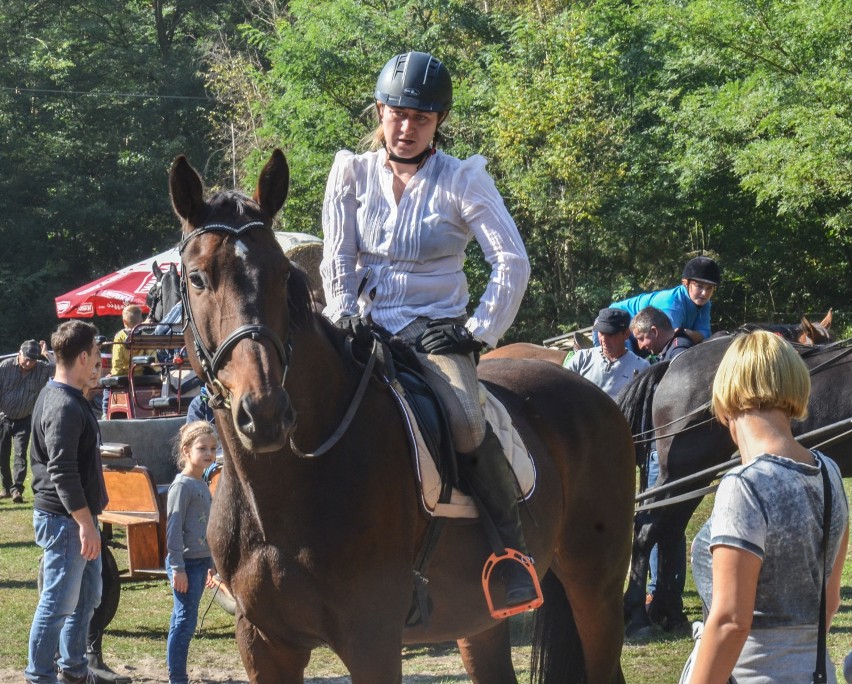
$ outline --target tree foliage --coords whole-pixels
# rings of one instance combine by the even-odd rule
[[[724,283],[714,302],[715,325],[728,328],[747,320],[796,319],[799,313],[845,307],[850,296],[852,135],[852,17],[846,0],[591,0],[581,3],[444,0],[118,0],[8,0],[0,8],[0,164],[0,240],[0,282],[7,293],[6,327],[0,334],[6,347],[53,328],[53,297],[108,271],[173,244],[175,225],[167,202],[166,171],[173,156],[185,152],[213,184],[248,186],[273,147],[283,147],[291,163],[291,193],[282,218],[285,228],[321,234],[320,209],[327,174],[337,149],[354,149],[375,125],[372,94],[377,74],[389,56],[411,48],[432,52],[448,63],[456,87],[453,111],[445,125],[446,151],[460,157],[481,153],[524,237],[534,273],[511,339],[538,340],[591,321],[597,309],[620,297],[676,284],[684,261],[701,251],[715,256],[723,267]],[[474,298],[484,285],[488,269],[473,247],[466,266]]]
[[[0,8],[0,57],[4,64],[0,85],[0,155],[5,173],[0,174],[0,238],[5,249],[0,253],[0,282],[6,295],[2,343],[12,349],[22,335],[45,337],[56,324],[53,298],[96,277],[170,246],[176,241],[176,225],[169,208],[166,172],[172,158],[182,152],[206,167],[210,150],[208,113],[212,103],[199,76],[196,40],[213,31],[221,18],[233,23],[234,13],[225,2],[154,2],[101,0],[34,2],[10,0]]]

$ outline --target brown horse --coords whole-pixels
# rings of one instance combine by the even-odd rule
[[[812,323],[805,314],[799,324],[757,324],[751,323],[743,325],[740,329],[745,330],[757,328],[774,332],[793,342],[809,346],[814,346],[829,343],[833,341],[831,330],[833,312],[830,308],[828,313],[820,323]],[[542,346],[526,342],[512,344],[497,348],[485,354],[486,358],[540,359],[563,366],[569,350]]]
[[[829,309],[828,313],[820,323],[811,322],[806,315],[802,315],[801,321],[797,324],[756,323],[749,323],[742,326],[737,330],[744,332],[755,329],[767,330],[779,335],[792,342],[807,346],[815,346],[830,343],[834,339],[831,330],[833,315],[833,310]]]
[[[350,671],[353,684],[400,683],[402,644],[458,640],[465,666],[473,682],[515,683],[507,622],[491,618],[479,578],[491,549],[479,524],[446,523],[428,570],[431,626],[404,626],[412,603],[415,562],[429,522],[421,507],[406,428],[388,384],[346,355],[346,336],[313,311],[304,274],[291,267],[269,228],[285,199],[289,172],[283,153],[276,150],[263,170],[253,199],[229,191],[204,201],[201,179],[183,157],[176,158],[169,177],[173,207],[183,223],[182,255],[188,344],[196,372],[207,378],[226,455],[208,530],[215,564],[236,598],[236,639],[251,682],[301,684],[313,648],[327,643]],[[620,663],[623,635],[621,597],[630,554],[634,488],[634,458],[629,428],[615,404],[593,386],[550,364],[533,361],[486,361],[479,366],[483,380],[504,402],[536,462],[537,483],[522,512],[523,522],[545,595],[545,606],[538,611],[533,666],[538,681],[608,684],[624,681]],[[350,405],[355,419],[345,421]]]
[[[533,359],[542,360],[562,366],[567,355],[567,350],[547,347],[542,346],[531,343],[515,343],[498,347],[483,355],[482,359]]]

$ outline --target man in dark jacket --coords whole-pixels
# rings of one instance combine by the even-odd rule
[[[694,345],[691,339],[682,328],[674,329],[670,320],[663,311],[652,306],[648,306],[637,313],[630,322],[630,328],[640,350],[650,353],[649,359],[651,363],[667,360],[671,360]]]
[[[639,311],[631,320],[630,327],[640,349],[650,353],[649,362],[654,363],[672,360],[694,345],[692,339],[680,328],[675,329],[666,313],[656,307],[648,306]],[[675,579],[680,592],[684,592],[686,571],[686,537],[682,535],[675,550],[676,565]],[[652,599],[656,590],[659,559],[658,548],[655,544],[649,555],[649,567],[648,600]],[[659,476],[659,459],[655,441],[650,447],[647,469],[647,482],[649,487],[654,487]]]
[[[97,330],[93,325],[75,320],[61,324],[50,338],[57,362],[55,376],[40,393],[33,412],[30,451],[34,498],[34,525],[36,542],[43,550],[43,587],[30,631],[28,663],[25,673],[27,681],[42,684],[82,684],[90,680],[86,649],[87,631],[92,614],[101,597],[101,539],[97,519],[107,502],[99,449],[100,436],[97,418],[82,392],[101,363],[96,338]]]

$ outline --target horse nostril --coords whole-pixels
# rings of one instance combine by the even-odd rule
[[[251,408],[251,403],[248,397],[244,397],[240,400],[235,420],[236,426],[238,430],[247,436],[253,436],[256,431],[256,427]]]

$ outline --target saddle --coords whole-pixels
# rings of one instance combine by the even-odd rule
[[[427,569],[447,518],[475,519],[479,517],[479,511],[472,497],[460,491],[457,463],[444,408],[439,398],[425,380],[410,364],[417,362],[399,345],[388,345],[381,335],[377,335],[385,378],[397,402],[406,426],[415,473],[419,484],[421,507],[430,518],[426,534],[414,564],[412,605],[406,620],[406,626],[421,625],[428,630],[432,605],[428,595]],[[497,436],[515,474],[522,498],[530,497],[535,483],[534,465],[506,409],[480,383],[479,392],[486,419]],[[498,619],[529,609],[529,604],[495,609],[489,586],[490,575],[498,562],[510,557],[528,565],[538,592],[538,602],[535,607],[541,604],[541,593],[528,560],[516,551],[500,556],[496,550],[483,567],[482,584],[491,615]],[[485,526],[492,537],[497,533],[490,519]]]
[[[419,483],[422,510],[430,517],[475,519],[479,517],[479,512],[472,498],[464,491],[463,483],[459,483],[454,451],[450,444],[447,450],[448,433],[445,437],[440,450],[434,445],[435,439],[429,420],[423,421],[418,417],[433,411],[444,411],[438,403],[429,408],[426,401],[438,401],[434,394],[419,394],[403,382],[391,382],[390,386],[398,403],[406,424],[415,472]],[[479,387],[480,399],[486,418],[503,446],[503,451],[515,475],[519,501],[529,499],[534,490],[536,477],[535,465],[508,412],[499,400],[480,383]],[[445,462],[449,458],[453,459],[451,465]]]
[[[431,517],[476,519],[480,516],[473,499],[464,491],[464,483],[460,482],[457,462],[444,406],[440,399],[415,366],[417,362],[408,349],[397,343],[386,331],[373,330],[380,343],[381,368],[396,400],[406,428],[415,472],[420,486],[422,512]],[[506,408],[483,384],[479,382],[479,397],[486,419],[499,439],[505,456],[514,473],[520,500],[528,499],[532,494],[535,484],[535,465]]]

